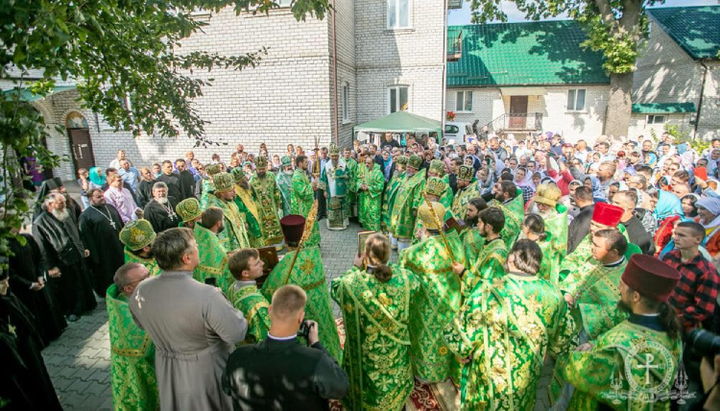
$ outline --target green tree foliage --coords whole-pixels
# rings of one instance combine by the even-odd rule
[[[56,79],[75,80],[83,107],[98,113],[115,129],[166,137],[186,136],[195,140],[197,145],[218,144],[204,137],[204,122],[193,106],[193,102],[211,82],[192,75],[196,70],[210,71],[217,68],[239,70],[257,65],[265,52],[264,48],[243,55],[229,56],[201,51],[182,53],[181,40],[201,30],[207,23],[192,18],[191,13],[197,10],[216,11],[230,6],[237,12],[267,13],[278,6],[275,0],[0,0],[0,79],[20,78],[15,84],[16,90],[0,96],[0,119],[2,151],[0,194],[2,220],[0,224],[0,255],[7,255],[7,242],[12,227],[19,228],[29,209],[28,195],[19,183],[23,176],[18,159],[25,156],[35,156],[41,164],[55,167],[60,159],[44,149],[41,140],[49,135],[41,116],[21,98],[21,89],[30,87],[34,93],[44,96],[51,92]],[[304,21],[308,17],[322,19],[329,10],[329,0],[293,0],[292,11],[296,19]],[[29,83],[23,80],[31,69],[43,69],[43,78]],[[239,42],[244,39],[226,39]]]

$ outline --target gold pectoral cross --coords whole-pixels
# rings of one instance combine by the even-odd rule
[[[8,326],[9,333],[13,335],[15,337],[17,337],[16,331],[16,327],[9,323]]]

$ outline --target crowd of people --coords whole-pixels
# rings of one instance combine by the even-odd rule
[[[254,155],[239,144],[226,165],[216,153],[201,162],[192,151],[177,160],[136,166],[121,149],[109,166],[78,170],[81,204],[72,199],[59,178],[45,180],[40,189],[31,231],[11,240],[12,255],[0,280],[0,318],[4,364],[11,364],[0,386],[0,409],[60,409],[40,353],[67,325],[97,307],[96,296],[107,301],[112,358],[112,392],[116,409],[327,409],[329,400],[339,400],[347,410],[402,410],[415,384],[455,383],[462,409],[533,409],[542,367],[554,367],[549,391],[553,409],[670,409],[678,373],[687,376],[707,408],[720,407],[716,380],[720,367],[711,354],[682,350],[692,330],[719,331],[718,301],[720,248],[720,138],[702,153],[665,132],[658,141],[646,138],[567,142],[553,132],[517,140],[513,135],[497,136],[483,132],[460,143],[423,135],[382,133],[375,143],[354,141],[352,147],[316,147],[309,153],[290,144],[286,153],[270,156],[264,143]],[[352,221],[363,226],[358,252],[346,274],[327,282],[320,247],[322,219],[328,230],[346,230]],[[286,251],[270,270],[266,250]],[[341,308],[342,323],[333,316],[332,300]]]

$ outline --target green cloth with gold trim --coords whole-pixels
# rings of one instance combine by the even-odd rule
[[[157,264],[156,260],[153,258],[144,258],[136,254],[125,247],[124,250],[124,260],[125,264],[132,263],[137,263],[142,265],[150,271],[150,276],[156,276],[160,274],[161,270]]]
[[[508,250],[500,237],[496,239],[485,243],[474,263],[469,261],[467,262],[466,267],[473,264],[466,273],[462,280],[462,293],[463,297],[468,296],[476,286],[480,280],[491,280],[505,276],[505,270],[504,266],[508,256]]]
[[[158,388],[155,371],[155,347],[149,335],[135,324],[127,302],[127,297],[119,291],[114,284],[107,289],[106,302],[108,317],[108,333],[110,341],[111,355],[111,384],[114,409],[131,411],[138,410],[158,410],[160,406]]]
[[[347,183],[348,191],[346,197],[346,203],[350,217],[355,217],[355,207],[357,204],[357,170],[358,164],[356,160],[351,157],[347,158],[343,158],[346,164],[348,179]]]
[[[471,361],[463,365],[461,384],[461,410],[534,410],[537,388],[547,352],[556,355],[564,350],[571,338],[571,317],[566,314],[566,305],[560,293],[548,282],[535,276],[509,274],[495,279],[481,281],[464,302],[459,313],[445,328],[444,336],[452,352],[459,358],[467,358]]]
[[[139,250],[151,244],[156,239],[156,234],[150,222],[144,219],[139,219],[128,222],[122,229],[119,235],[120,240],[128,249],[135,251]]]
[[[481,197],[478,186],[474,181],[467,186],[459,190],[454,197],[451,208],[454,214],[463,221],[465,219],[467,210],[466,209],[467,205],[472,199],[476,198]]]
[[[478,257],[485,244],[485,239],[480,234],[476,226],[468,226],[461,232],[460,237],[462,241],[467,263],[466,267],[471,268]]]
[[[576,321],[577,325],[582,327],[591,339],[595,339],[601,334],[626,319],[627,315],[617,308],[617,303],[620,299],[620,280],[627,264],[627,260],[612,267],[606,267],[594,258],[591,257],[588,261],[569,272],[564,281],[559,284],[559,289],[565,294],[570,294],[574,300],[574,305],[571,311]]]
[[[362,180],[357,180],[358,204],[358,214],[360,222],[366,230],[381,231],[381,199],[385,181],[379,164],[375,163],[372,171],[364,173]],[[362,184],[367,185],[367,190],[359,190]]]
[[[346,334],[342,366],[350,381],[348,394],[343,400],[344,407],[349,410],[362,410],[397,411],[402,410],[408,397],[413,390],[414,382],[411,365],[409,324],[412,306],[416,300],[420,287],[412,273],[395,265],[389,264],[393,274],[389,281],[382,283],[366,271],[353,267],[341,277],[333,279],[331,283],[332,298],[337,302],[343,313],[344,328]]]
[[[212,194],[208,194],[208,207],[217,207],[223,210],[223,214],[225,229],[220,233],[218,233],[218,237],[227,252],[234,251],[241,248],[250,248],[250,244],[245,226],[245,220],[234,201],[226,201],[219,198]]]
[[[340,363],[342,356],[342,351],[333,312],[325,276],[325,271],[319,247],[315,246],[303,246],[297,258],[291,274],[289,271],[296,251],[289,251],[273,269],[263,285],[261,292],[268,301],[272,301],[272,296],[277,289],[287,284],[294,284],[304,289],[307,295],[307,302],[305,310],[305,319],[317,321],[319,328],[319,339],[330,354]]]
[[[442,334],[443,329],[452,320],[459,309],[461,300],[461,279],[452,271],[451,258],[439,233],[402,251],[399,257],[399,265],[415,274],[421,285],[421,290],[413,307],[410,325],[411,348],[414,374],[424,381],[431,382],[442,382],[452,375],[453,364],[456,360],[454,356],[448,349]],[[466,262],[461,240],[455,232],[451,231],[446,236],[455,261],[464,265]]]
[[[500,208],[502,210],[505,217],[505,224],[500,234],[504,241],[507,249],[511,249],[517,238],[521,230],[525,212],[524,211],[524,200],[522,194],[522,190],[517,189],[516,196],[512,199],[505,203],[501,203],[494,199],[487,205]]]
[[[282,206],[283,216],[286,216],[292,214],[291,209],[292,184],[292,180],[294,173],[291,169],[289,172],[279,171],[276,178],[276,182],[281,196],[282,202]]]
[[[390,217],[391,213],[398,189],[404,181],[405,175],[405,171],[404,169],[408,159],[404,156],[399,156],[397,163],[396,168],[387,185],[383,193],[382,200],[382,217],[381,224],[384,231],[390,231]]]
[[[411,239],[414,235],[414,230],[416,219],[416,211],[419,206],[424,200],[422,194],[425,178],[425,170],[421,170],[412,176],[407,176],[407,170],[405,180],[398,190],[393,205],[390,217],[390,229],[396,239]]]
[[[250,247],[257,248],[261,248],[265,246],[264,237],[260,222],[260,213],[253,197],[251,187],[246,189],[237,184],[236,184],[234,189],[236,194],[234,201],[237,207],[239,212],[243,217],[247,225],[247,235],[250,243]]]
[[[204,283],[206,279],[212,277],[217,279],[216,283],[219,288],[224,291],[227,295],[234,282],[234,279],[228,268],[228,258],[226,250],[217,234],[204,227],[200,223],[196,223],[193,230],[198,248],[199,256],[199,265],[194,269],[193,278],[199,282]]]
[[[568,409],[585,411],[598,410],[602,405],[615,410],[656,410],[669,411],[671,407],[669,398],[675,389],[675,380],[682,355],[682,343],[680,338],[672,340],[666,332],[658,331],[628,321],[624,321],[592,341],[593,347],[587,352],[573,351],[564,356],[556,365],[565,380],[575,387]],[[556,398],[562,387],[557,380],[553,380],[552,391]],[[651,399],[646,386],[657,392]],[[629,377],[633,382],[631,386]]]
[[[303,170],[298,169],[294,172],[292,180],[291,213],[301,215],[307,218],[314,201],[314,192],[310,181],[307,175]],[[320,235],[317,219],[313,225],[313,232],[305,243],[306,246],[310,246],[319,245],[321,240]]]
[[[268,310],[269,306],[268,300],[263,296],[254,284],[239,286],[237,282],[230,289],[228,296],[234,307],[243,313],[248,324],[248,330],[245,338],[242,344],[253,344],[266,339],[270,326],[270,319]]]
[[[260,177],[256,172],[250,181],[254,200],[260,215],[260,223],[264,241],[264,246],[268,246],[282,243],[283,239],[279,221],[278,210],[283,209],[283,204],[282,199],[275,175],[271,172],[267,171],[265,176]]]

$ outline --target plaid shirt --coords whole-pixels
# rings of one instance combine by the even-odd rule
[[[720,279],[715,267],[699,253],[692,260],[681,262],[681,254],[679,250],[674,250],[663,256],[663,261],[679,271],[681,277],[674,291],[669,298],[669,304],[675,308],[686,331],[696,328],[701,322],[712,316],[714,312]]]

